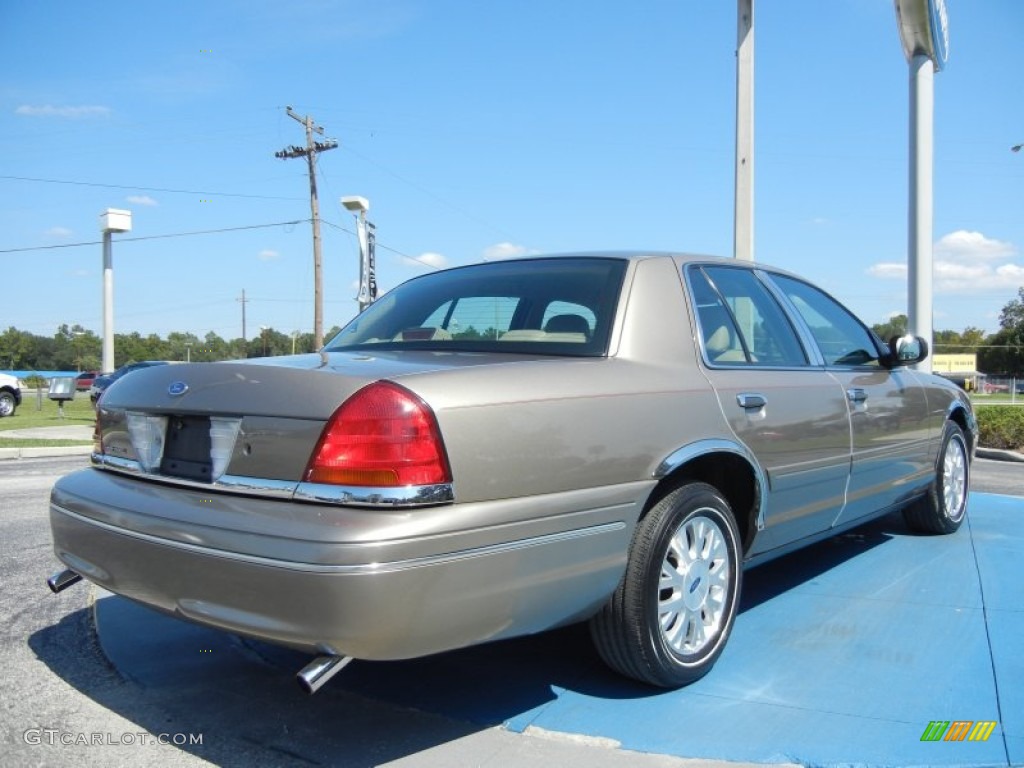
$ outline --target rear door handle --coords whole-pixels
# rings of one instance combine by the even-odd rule
[[[758,410],[765,407],[767,403],[766,399],[763,395],[755,393],[741,393],[737,395],[737,402],[744,410]]]
[[[854,403],[862,403],[867,400],[868,396],[867,392],[861,388],[852,388],[847,390],[847,396],[850,401]]]

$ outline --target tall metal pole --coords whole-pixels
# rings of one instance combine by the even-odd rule
[[[104,373],[115,371],[114,360],[113,292],[112,241],[112,231],[104,229],[103,234],[103,278],[102,283],[103,325],[102,358],[101,367]]]
[[[310,187],[314,267],[314,347],[319,350],[323,345],[323,296],[320,221],[315,168],[316,151],[312,151],[313,144],[312,131],[312,120],[307,117],[306,124],[307,147],[311,149],[307,154]]]
[[[734,258],[753,262],[754,256],[754,21],[754,0],[737,0],[737,43],[735,182],[734,228]]]
[[[933,264],[932,241],[933,215],[933,150],[934,66],[931,58],[924,54],[916,54],[909,63],[910,85],[908,254],[908,332],[926,339],[931,350],[933,333]],[[916,367],[929,373],[932,369],[932,357],[930,356]]]
[[[323,345],[323,308],[322,268],[319,211],[315,173],[316,154],[338,147],[336,140],[314,141],[313,132],[323,135],[324,129],[316,124],[311,116],[299,116],[289,105],[286,109],[288,116],[304,125],[306,137],[306,147],[291,146],[274,154],[281,159],[305,156],[308,162],[308,171],[310,184],[314,263],[314,347],[320,349]]]
[[[103,275],[102,304],[103,326],[102,357],[101,365],[104,373],[112,372],[115,367],[113,309],[112,233],[117,232],[130,232],[132,227],[132,213],[127,210],[107,208],[99,217],[101,231],[103,235]]]

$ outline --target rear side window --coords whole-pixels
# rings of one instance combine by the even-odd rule
[[[782,308],[760,280],[751,270],[728,267],[705,266],[689,268],[689,280],[700,329],[705,358],[710,363],[718,365],[751,365],[771,367],[792,367],[808,365],[807,356]]]
[[[411,280],[386,294],[348,324],[325,348],[329,351],[377,349],[416,349],[594,356],[605,356],[627,264],[626,260],[599,258],[562,258],[554,259],[522,259],[482,264],[439,272]]]

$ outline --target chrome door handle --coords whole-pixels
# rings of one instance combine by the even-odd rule
[[[854,403],[862,403],[867,400],[868,396],[867,392],[861,388],[852,388],[847,390],[847,396],[850,401]]]
[[[758,410],[766,406],[767,400],[763,395],[755,393],[739,393],[736,397],[738,403],[741,408],[752,410]]]

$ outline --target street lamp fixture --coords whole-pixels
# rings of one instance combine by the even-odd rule
[[[357,237],[359,245],[360,259],[359,287],[357,299],[360,313],[376,299],[375,257],[374,252],[374,236],[372,232],[372,224],[367,223],[366,214],[369,209],[369,202],[365,197],[357,196],[348,196],[340,198],[342,206],[357,217]]]
[[[131,211],[107,208],[99,217],[103,240],[103,296],[102,300],[103,316],[102,372],[107,373],[114,371],[113,293],[112,243],[111,238],[112,233],[130,232],[132,228]]]

